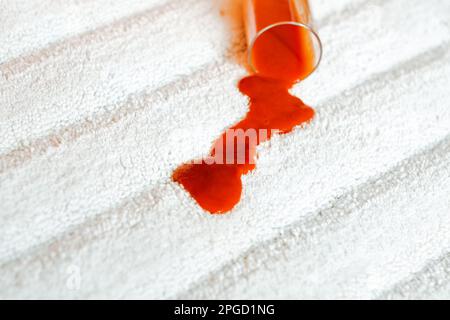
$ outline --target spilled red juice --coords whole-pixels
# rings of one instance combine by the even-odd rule
[[[256,149],[259,144],[270,139],[273,135],[289,133],[295,127],[311,120],[314,116],[314,110],[306,105],[298,98],[288,92],[296,82],[310,74],[315,66],[315,55],[308,30],[291,24],[284,24],[260,33],[257,41],[252,42],[251,59],[253,67],[258,72],[241,80],[238,86],[240,92],[249,98],[248,112],[244,118],[224,133],[213,145],[207,158],[180,166],[173,172],[172,179],[182,185],[184,188],[203,209],[213,214],[229,212],[240,201],[242,190],[241,176],[255,169]],[[281,21],[292,21],[292,5],[307,5],[307,0],[280,0],[247,0],[244,6],[244,15],[249,16],[248,12],[251,10],[252,23],[260,28]]]

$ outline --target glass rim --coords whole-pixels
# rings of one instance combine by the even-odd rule
[[[292,21],[284,21],[280,22],[274,23],[258,31],[252,40],[249,46],[247,55],[248,63],[252,72],[256,73],[258,72],[254,66],[252,60],[252,51],[255,43],[262,34],[271,29],[284,25],[292,25],[303,28],[310,32],[316,40],[318,44],[319,55],[317,61],[314,66],[308,74],[304,77],[297,81],[301,81],[307,78],[316,71],[319,66],[322,59],[323,51],[323,47],[322,42],[319,36],[315,30],[310,26],[306,24],[298,22]]]

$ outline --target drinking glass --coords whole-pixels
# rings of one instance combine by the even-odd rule
[[[322,56],[322,44],[318,35],[314,30],[311,12],[308,0],[243,0],[243,8],[248,48],[248,62],[250,67],[254,72],[264,76],[299,81],[306,78],[315,71],[319,64]]]

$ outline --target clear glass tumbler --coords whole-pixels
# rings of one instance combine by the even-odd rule
[[[316,70],[322,57],[322,46],[319,36],[313,29],[311,13],[308,0],[243,0],[243,9],[248,47],[248,62],[252,70],[261,75],[273,78],[279,78],[294,81],[303,80]]]

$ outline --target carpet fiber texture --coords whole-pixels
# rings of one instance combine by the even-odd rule
[[[174,168],[207,152],[219,134],[246,114],[247,102],[235,86],[245,74],[245,46],[238,0],[40,0],[4,0],[0,1],[0,273],[0,298],[368,298],[450,298],[450,0],[311,0],[317,28],[324,44],[324,59],[317,72],[292,91],[317,110],[315,121],[260,147],[257,169],[243,178],[244,190],[240,204],[229,214],[215,217],[205,213],[170,177]]]

